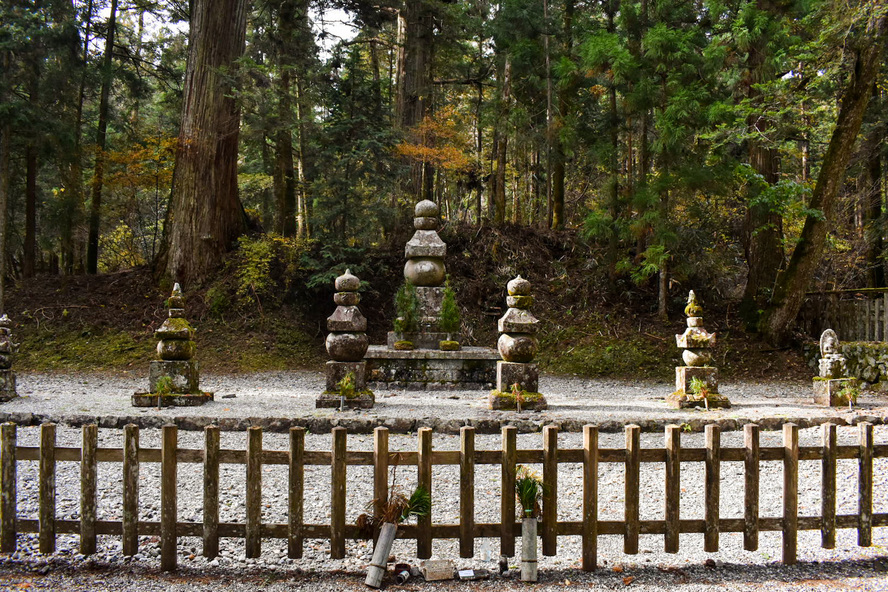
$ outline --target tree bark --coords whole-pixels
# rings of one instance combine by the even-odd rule
[[[163,253],[158,261],[158,268],[173,280],[189,284],[203,280],[218,266],[244,228],[244,215],[237,191],[238,136],[240,115],[230,82],[235,63],[244,51],[247,8],[245,0],[193,0],[189,41],[189,57],[184,84],[183,113],[179,135],[171,201],[165,228],[167,239]]]
[[[10,184],[10,138],[12,129],[9,118],[4,118],[0,128],[0,313],[5,313],[5,280],[6,276],[8,211]],[[11,60],[8,52],[3,51],[3,71],[8,73]],[[4,96],[0,96],[0,100],[5,100]]]
[[[871,88],[879,69],[881,56],[888,31],[888,15],[880,15],[854,50],[855,60],[850,81],[844,90],[837,119],[808,208],[821,211],[822,215],[808,215],[799,240],[786,270],[779,274],[771,301],[759,323],[759,330],[766,340],[775,345],[785,344],[789,339],[791,328],[803,303],[805,292],[823,253],[827,233],[837,196],[843,182],[846,171],[871,93]]]
[[[565,221],[564,207],[565,201],[566,151],[561,132],[573,108],[573,96],[576,91],[577,83],[577,77],[569,72],[567,80],[561,83],[558,95],[558,110],[554,132],[554,137],[551,137],[552,147],[552,225],[552,229],[560,229],[564,227]],[[573,22],[575,10],[575,0],[565,0],[563,15],[562,39],[563,43],[563,55],[568,59],[572,58],[573,44]]]
[[[864,161],[863,184],[863,200],[867,222],[866,227],[866,239],[867,287],[874,288],[885,287],[885,279],[883,255],[883,238],[884,228],[881,220],[883,208],[882,185],[882,167],[881,150],[886,131],[885,121],[877,120],[869,131],[863,144]],[[880,99],[878,86],[874,84],[870,107],[870,111],[881,115]]]
[[[96,274],[98,270],[98,249],[100,226],[101,206],[104,177],[105,151],[106,145],[110,89],[112,78],[113,52],[116,24],[117,0],[111,0],[110,13],[108,21],[102,71],[102,85],[100,94],[99,117],[97,129],[95,159],[91,198],[87,250],[87,273]]]
[[[492,209],[489,213],[494,225],[500,226],[505,222],[506,199],[506,175],[508,140],[508,134],[503,132],[502,128],[506,126],[509,118],[511,95],[511,60],[506,57],[502,73],[501,96],[502,109],[497,128],[496,157],[496,168],[492,193]]]

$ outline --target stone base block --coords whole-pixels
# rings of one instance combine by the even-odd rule
[[[0,402],[4,402],[9,401],[17,397],[16,384],[16,376],[14,371],[10,369],[2,369],[0,372]]]
[[[382,346],[370,346],[366,355],[368,387],[376,389],[451,390],[488,389],[494,388],[496,377],[496,361],[501,359],[497,351],[489,348],[464,347],[459,351],[445,351],[427,349],[408,351],[395,351]]]
[[[346,362],[328,361],[325,366],[326,378],[326,383],[325,390],[331,392],[339,392],[339,387],[338,383],[349,373],[353,375],[355,391],[363,391],[367,389],[366,372],[366,362]]]
[[[316,408],[339,408],[343,406],[348,409],[372,409],[375,403],[375,396],[373,391],[365,390],[360,392],[356,392],[354,396],[345,398],[344,403],[338,391],[329,391],[323,393],[316,398]]]
[[[698,398],[683,391],[676,391],[666,398],[667,403],[671,408],[678,409],[701,408],[717,409],[722,408],[730,408],[731,404],[728,398],[723,395],[716,393],[711,393],[706,399]]]
[[[156,360],[149,363],[149,392],[154,393],[162,390],[171,394],[180,394],[189,395],[193,393],[199,393],[199,370],[197,361],[193,360],[172,361]],[[171,383],[168,387],[158,388],[158,381],[163,377],[171,378]]]
[[[209,401],[214,401],[214,393],[202,392],[196,392],[198,393],[176,394],[136,393],[132,395],[132,405],[136,407],[181,407],[200,406]]]
[[[538,392],[538,375],[539,377],[538,365],[534,363],[518,363],[514,362],[498,361],[496,364],[497,372],[496,389],[502,392],[512,392],[512,385],[517,383],[521,391]]]
[[[855,378],[839,378],[837,379],[815,379],[813,383],[815,396],[814,399],[815,404],[834,407],[847,406],[856,402],[856,398],[859,393],[859,380]],[[846,389],[844,393],[842,389]]]
[[[523,391],[520,402],[509,390],[505,392],[498,390],[493,390],[488,397],[488,405],[491,410],[540,411],[548,408],[547,402],[544,396],[537,392]]]
[[[439,287],[419,286],[415,287],[418,304],[417,309],[417,315],[420,320],[421,329],[425,331],[437,331],[445,288]]]
[[[675,391],[684,393],[688,393],[692,392],[691,383],[694,378],[703,381],[707,389],[712,393],[718,393],[718,375],[717,368],[705,366],[701,367],[685,366],[676,367],[676,378]]]

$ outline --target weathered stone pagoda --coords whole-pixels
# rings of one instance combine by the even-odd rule
[[[539,346],[536,338],[539,322],[529,310],[533,302],[530,282],[519,275],[507,284],[507,311],[498,321],[499,338],[497,346],[502,359],[496,363],[497,375],[496,389],[489,395],[489,405],[491,409],[541,410],[547,408],[546,398],[538,392],[538,365],[532,361]]]
[[[446,273],[444,259],[448,248],[437,233],[440,215],[438,205],[428,200],[424,200],[416,204],[414,211],[414,236],[406,243],[404,277],[414,291],[417,323],[414,331],[389,331],[386,346],[370,346],[365,356],[369,384],[374,387],[428,389],[492,388],[495,380],[495,363],[500,357],[492,348],[462,347],[457,351],[441,351],[442,342],[461,341],[460,337],[441,330],[441,309],[444,298]],[[412,349],[401,349],[402,344],[412,345]]]
[[[16,384],[16,377],[15,373],[12,369],[12,364],[16,346],[12,339],[11,329],[12,323],[5,313],[0,318],[0,402],[4,402],[9,401],[17,397]]]
[[[820,345],[821,358],[819,362],[819,376],[814,378],[813,384],[815,393],[814,400],[816,404],[828,406],[846,406],[855,402],[860,390],[858,379],[847,376],[847,367],[845,358],[840,354],[840,344],[837,334],[831,329],[827,329],[821,334]]]
[[[332,359],[326,363],[326,389],[316,400],[316,408],[372,408],[375,401],[373,393],[367,389],[366,367],[367,363],[362,360],[370,343],[366,334],[367,321],[358,307],[360,300],[359,288],[361,281],[348,270],[344,274],[336,278],[334,284],[336,290],[334,301],[337,306],[334,312],[327,320],[328,333],[325,344],[328,354]]]
[[[197,361],[193,359],[196,349],[193,339],[194,330],[185,317],[185,302],[180,286],[176,283],[167,302],[168,316],[160,327],[154,332],[158,340],[157,351],[159,359],[149,362],[149,393],[135,393],[132,397],[132,405],[138,407],[189,406],[197,406],[213,399],[213,394],[204,392],[199,389],[199,369]]]
[[[716,343],[716,334],[707,332],[703,327],[702,310],[694,292],[690,291],[685,311],[687,327],[682,335],[676,335],[677,346],[683,349],[682,356],[685,366],[676,367],[676,379],[675,392],[666,398],[670,406],[676,408],[704,407],[708,409],[730,407],[730,401],[724,396],[718,393],[718,372],[716,367],[708,366],[712,356],[711,349]]]

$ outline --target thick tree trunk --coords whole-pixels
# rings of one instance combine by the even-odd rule
[[[290,93],[290,71],[285,67],[278,83],[279,129],[276,135],[275,168],[276,168],[275,179],[279,180],[275,187],[277,212],[275,230],[282,236],[288,237],[296,235],[297,229],[295,213],[296,209],[296,194],[294,170],[294,160],[291,127],[292,123]]]
[[[110,13],[108,21],[102,71],[102,85],[100,95],[99,116],[96,139],[96,145],[94,171],[92,185],[87,251],[87,273],[96,274],[98,270],[98,249],[101,214],[101,206],[103,186],[110,90],[113,74],[112,69],[114,40],[116,25],[117,0],[111,0]]]
[[[806,219],[800,238],[787,267],[778,277],[772,298],[759,323],[759,329],[765,339],[773,344],[785,344],[789,339],[791,328],[803,303],[805,292],[823,253],[827,233],[835,204],[871,94],[871,88],[879,69],[881,56],[888,31],[888,15],[882,15],[872,24],[872,28],[855,51],[855,61],[852,76],[844,91],[837,119],[809,205],[810,209],[819,211],[823,215],[809,215]]]
[[[885,279],[883,255],[883,242],[884,226],[881,221],[883,208],[882,185],[882,165],[881,152],[886,130],[885,121],[876,121],[872,126],[863,144],[864,162],[863,185],[863,199],[867,221],[866,230],[866,239],[867,285],[871,288],[885,287]],[[878,87],[874,85],[871,111],[881,114],[881,108],[872,109],[874,107],[881,107]]]
[[[238,135],[240,115],[230,82],[235,63],[244,51],[247,8],[245,0],[194,0],[192,7],[189,56],[184,85],[183,110],[170,206],[165,230],[167,238],[163,255],[158,259],[159,267],[171,279],[188,284],[205,279],[221,262],[244,228],[243,210],[237,194]]]

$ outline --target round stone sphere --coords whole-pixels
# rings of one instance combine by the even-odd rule
[[[360,286],[360,280],[355,276],[351,274],[350,270],[346,270],[346,273],[336,278],[334,284],[337,292],[356,292]]]
[[[193,356],[195,352],[195,342],[188,340],[175,340],[166,339],[158,341],[157,352],[161,360],[190,360]]]
[[[415,217],[414,220],[414,225],[415,229],[420,230],[436,230],[438,227],[438,219],[430,217]]]
[[[437,218],[440,212],[437,204],[429,200],[424,200],[417,203],[414,210],[414,218],[426,217]]]
[[[513,296],[527,296],[531,294],[531,283],[519,275],[519,276],[508,282],[507,287],[508,295]]]
[[[362,360],[369,346],[369,339],[365,333],[340,333],[332,332],[327,335],[325,343],[328,354],[332,360],[344,362],[357,362]]]
[[[505,333],[500,335],[497,344],[499,353],[503,359],[508,362],[512,362],[527,363],[532,361],[537,350],[537,342],[535,338],[528,334],[509,334]]]
[[[416,286],[421,286],[425,287],[442,285],[445,279],[445,267],[442,258],[412,258],[406,262],[404,270],[404,277]]]
[[[706,349],[684,349],[682,355],[682,359],[687,366],[697,367],[704,366],[710,362],[712,356],[710,351]]]
[[[532,296],[507,296],[507,306],[511,308],[528,309],[532,306],[534,301]]]
[[[334,294],[334,303],[339,306],[357,306],[360,301],[360,294],[356,292],[338,292]]]

